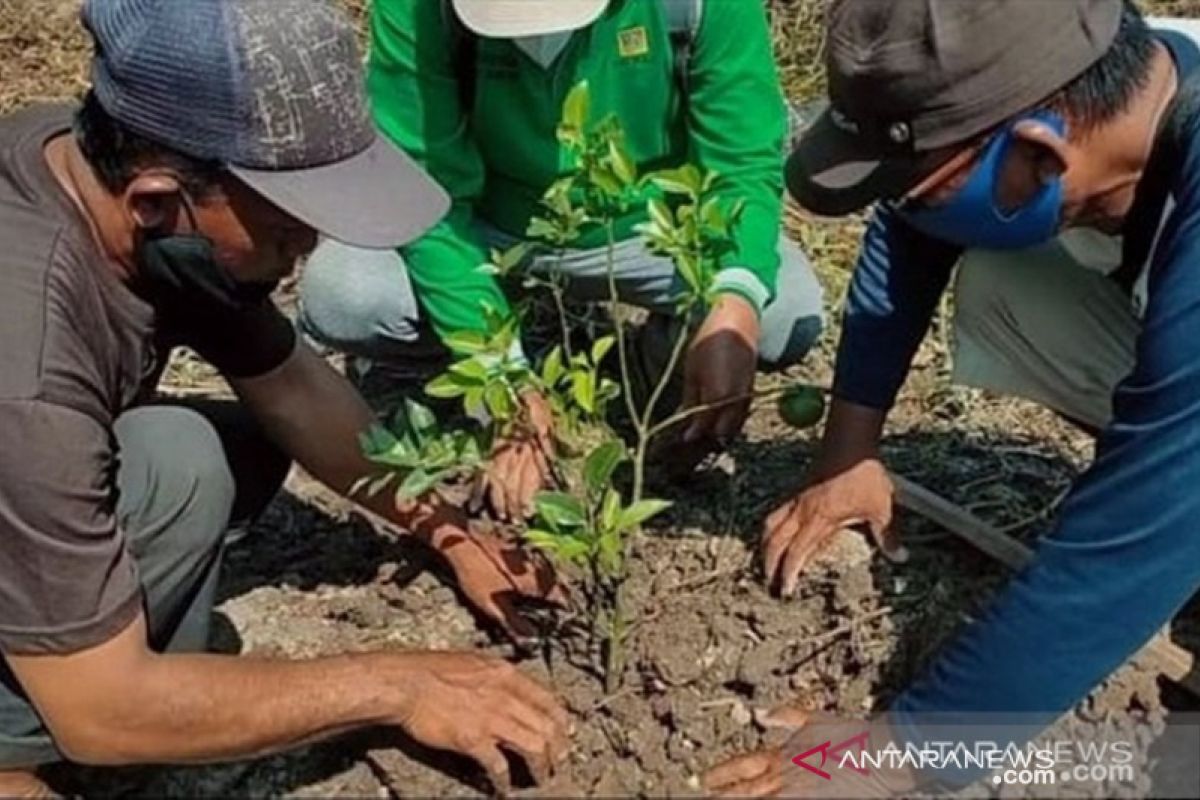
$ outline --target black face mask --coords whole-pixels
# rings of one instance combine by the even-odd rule
[[[257,306],[267,299],[276,286],[276,282],[243,282],[235,280],[216,260],[212,240],[199,233],[167,235],[148,233],[136,251],[140,277],[152,301],[169,304],[183,304],[200,307],[210,311],[241,312]],[[183,204],[194,232],[197,228],[190,203],[184,200]]]

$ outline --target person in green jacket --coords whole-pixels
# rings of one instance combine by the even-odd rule
[[[483,329],[485,304],[502,311],[509,306],[495,279],[478,271],[491,250],[521,241],[545,190],[571,167],[555,136],[564,98],[579,81],[588,80],[594,119],[613,112],[622,120],[629,152],[642,170],[676,167],[689,160],[720,175],[719,193],[747,204],[735,245],[716,281],[717,297],[690,344],[683,371],[683,404],[713,404],[748,394],[759,364],[776,370],[801,362],[822,328],[822,293],[799,246],[781,235],[783,151],[787,120],[763,2],[721,0],[375,0],[372,16],[368,87],[378,125],[447,189],[454,202],[448,215],[424,237],[397,252],[357,250],[331,240],[322,244],[307,265],[301,289],[301,325],[310,336],[327,345],[373,362],[406,364],[444,354],[439,341],[454,331]],[[678,282],[670,260],[650,254],[632,229],[645,219],[644,203],[617,221],[616,278],[623,300],[652,310],[645,341],[655,330],[669,336]],[[545,464],[536,441],[501,443],[493,459],[487,496],[501,517],[518,516],[541,487]],[[568,297],[589,301],[608,299],[605,234],[592,229],[562,261],[534,258],[533,270],[557,268],[568,280]],[[700,444],[725,441],[740,432],[749,402],[725,405],[692,418],[682,438]],[[549,420],[540,397],[528,399],[534,419]]]

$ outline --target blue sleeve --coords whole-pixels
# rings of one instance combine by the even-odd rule
[[[880,206],[868,226],[847,297],[833,389],[835,397],[879,410],[890,409],[909,369],[913,357],[929,327],[940,298],[962,250],[924,235],[904,223],[896,212]]]
[[[1200,281],[1200,197],[1196,177],[1176,197],[1178,205],[1164,232],[1152,265],[1149,300],[1133,373],[1119,385],[1114,397],[1114,420],[1098,441],[1096,458],[1064,502],[1056,529],[1039,545],[1036,559],[999,596],[984,616],[968,627],[939,656],[928,673],[898,698],[892,707],[902,722],[917,715],[980,712],[1041,714],[1043,726],[1071,708],[1099,682],[1131,656],[1163,626],[1200,585]],[[1193,153],[1183,174],[1200,176],[1200,161]]]

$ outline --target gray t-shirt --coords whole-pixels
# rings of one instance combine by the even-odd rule
[[[104,642],[130,624],[143,602],[136,567],[115,517],[117,452],[111,425],[123,411],[150,397],[172,345],[189,345],[227,374],[242,377],[264,373],[285,361],[296,343],[290,324],[269,301],[249,313],[231,314],[200,306],[162,311],[133,292],[105,262],[85,223],[46,165],[42,148],[48,140],[69,130],[73,109],[42,106],[0,118],[0,654],[70,653]]]

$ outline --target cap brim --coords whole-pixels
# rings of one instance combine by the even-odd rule
[[[916,184],[920,172],[917,157],[892,157],[884,159],[863,145],[859,139],[841,129],[833,122],[831,111],[827,108],[801,136],[786,165],[786,180],[789,191],[801,206],[812,213],[824,216],[841,216],[860,210],[881,197],[898,196]]]
[[[575,30],[589,25],[602,14],[609,0],[453,0],[454,9],[465,26],[481,35],[494,38],[514,38]]]
[[[324,235],[353,246],[380,249],[399,247],[420,237],[441,219],[450,208],[450,197],[415,162],[383,136],[378,136],[372,145],[354,157],[327,165],[299,170],[260,170],[231,166],[231,172],[258,193],[289,214]]]

